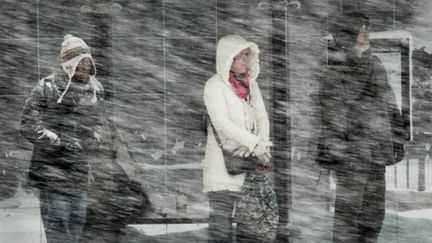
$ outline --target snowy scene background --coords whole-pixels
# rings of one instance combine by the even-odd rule
[[[21,1],[1,0],[0,63],[0,96],[2,108],[0,123],[1,187],[0,199],[0,242],[45,242],[38,209],[38,202],[26,186],[25,175],[32,147],[18,133],[18,121],[24,100],[38,80],[54,71],[60,71],[59,58],[60,44],[65,34],[71,33],[84,39],[92,49],[98,71],[98,78],[106,89],[112,117],[120,131],[126,146],[141,168],[140,177],[155,204],[166,211],[169,218],[202,218],[208,215],[207,197],[202,192],[201,162],[205,140],[203,129],[204,108],[202,98],[204,82],[215,72],[215,47],[219,38],[228,34],[238,34],[258,44],[261,50],[259,81],[268,110],[272,112],[271,49],[272,20],[270,10],[271,1],[246,0],[238,1],[217,0],[207,1],[194,0],[68,1],[25,0]],[[284,188],[291,197],[290,221],[294,242],[325,242],[331,240],[333,184],[331,175],[315,164],[318,117],[317,105],[318,77],[325,60],[326,41],[325,19],[347,10],[358,9],[369,15],[373,32],[402,30],[409,31],[413,37],[413,66],[412,101],[413,139],[407,146],[406,159],[387,171],[387,214],[379,242],[428,242],[432,237],[432,163],[430,156],[432,133],[432,120],[430,114],[432,98],[432,34],[431,2],[426,0],[349,1],[345,0],[300,0],[287,5],[288,72],[290,96],[289,107],[286,111],[291,121],[291,169],[291,188]],[[127,230],[123,241],[130,242],[146,239],[150,242],[206,242],[205,224],[175,225],[143,225],[138,222]]]

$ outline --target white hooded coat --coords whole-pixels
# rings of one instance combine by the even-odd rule
[[[231,35],[220,39],[217,47],[216,60],[216,69],[217,73],[207,81],[204,90],[204,100],[210,119],[218,134],[225,149],[231,151],[241,147],[246,147],[252,152],[254,148],[260,140],[269,141],[269,120],[258,84],[257,85],[256,79],[259,73],[259,50],[257,45],[244,39],[239,36]],[[233,176],[229,175],[225,166],[222,150],[218,145],[211,127],[209,124],[208,131],[207,143],[203,167],[203,192],[226,190],[235,191],[241,191],[245,178],[245,174]],[[250,97],[246,100],[237,96],[229,81],[229,73],[233,62],[233,58],[243,50],[249,48],[251,51],[252,56],[249,64],[249,79]]]

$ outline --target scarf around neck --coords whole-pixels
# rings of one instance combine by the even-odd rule
[[[234,89],[235,92],[237,96],[243,99],[246,99],[249,95],[249,76],[248,72],[247,72],[243,74],[237,75],[232,72],[230,72],[229,76],[229,80],[231,85]]]

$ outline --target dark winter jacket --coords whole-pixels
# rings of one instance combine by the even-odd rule
[[[404,137],[402,130],[403,122],[401,114],[396,103],[395,95],[387,80],[386,70],[379,59],[371,54],[370,49],[363,53],[362,59],[357,57],[354,50],[346,53],[342,61],[330,62],[321,79],[320,89],[321,131],[318,146],[318,163],[330,169],[348,169],[361,170],[367,168],[370,162],[384,166],[393,163],[401,158],[394,156],[399,154]]]
[[[73,81],[61,103],[56,102],[67,85],[68,77],[60,74],[54,74],[41,80],[31,92],[24,105],[21,120],[21,131],[25,138],[35,145],[28,176],[30,185],[48,190],[69,194],[79,193],[86,189],[88,181],[89,160],[91,153],[99,147],[102,142],[96,138],[95,134],[104,134],[103,91],[102,86],[95,78],[86,85]],[[38,139],[45,128],[59,136],[61,143],[55,146],[47,137]]]

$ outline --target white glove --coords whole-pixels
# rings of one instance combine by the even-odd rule
[[[43,139],[41,138],[46,137],[50,139],[51,143],[55,145],[59,145],[60,144],[60,140],[58,136],[53,132],[47,129],[44,129],[37,132],[38,133],[42,133],[42,135],[37,139]]]
[[[266,154],[259,155],[255,155],[260,161],[268,163],[269,162],[270,162],[271,157],[270,153],[264,153]]]
[[[108,134],[107,133],[103,128],[103,127],[99,125],[97,126],[93,129],[93,136],[96,140],[96,143],[99,144],[103,141],[104,137],[106,139]]]
[[[93,132],[93,133],[95,140],[96,138],[97,143],[101,143],[102,139],[102,135],[96,131]]]
[[[269,141],[264,141],[260,140],[254,149],[253,152],[260,160],[265,162],[269,162],[271,157],[270,151],[270,147],[273,146],[273,143]]]
[[[247,147],[243,147],[243,146],[239,148],[233,152],[233,155],[239,157],[246,157],[246,158],[250,156],[251,154],[251,153]]]
[[[273,146],[273,143],[269,141],[264,141],[260,140],[255,147],[253,151],[255,155],[259,156],[270,152],[270,147]]]
[[[68,141],[64,142],[64,146],[69,150],[73,151],[78,150],[83,150],[83,147],[81,146],[79,141],[78,140],[74,138],[70,138]]]

